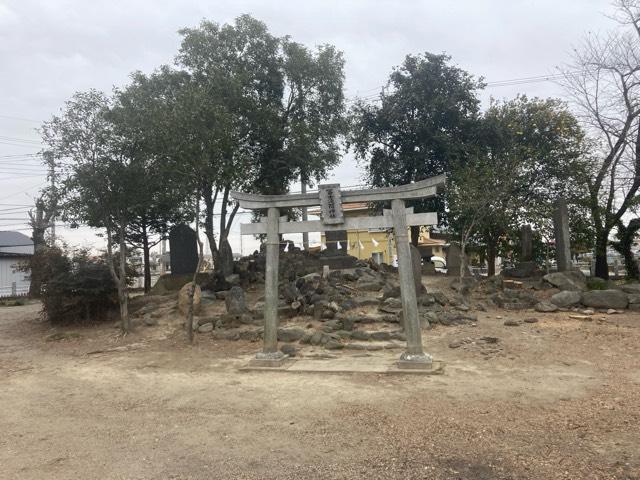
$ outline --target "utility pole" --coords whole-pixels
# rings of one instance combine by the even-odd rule
[[[57,195],[55,181],[55,163],[54,158],[52,153],[48,151],[44,153],[45,160],[49,165],[49,172],[51,193],[50,198],[53,204],[57,204]],[[55,246],[56,237],[55,222],[56,221],[55,214],[55,209],[52,204],[52,211],[50,219],[51,235],[51,246]]]
[[[302,234],[303,238],[303,250],[308,251],[309,247],[309,235],[307,231]],[[307,182],[305,176],[301,174],[301,193],[306,195],[307,186]],[[302,221],[308,221],[307,207],[303,205],[302,210]]]

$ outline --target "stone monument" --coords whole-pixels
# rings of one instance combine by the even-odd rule
[[[198,262],[198,251],[197,240],[195,231],[185,224],[179,224],[172,228],[169,234],[171,275],[186,274],[193,274],[196,270]]]
[[[553,217],[557,267],[558,271],[567,271],[572,268],[570,248],[570,241],[569,218],[566,200],[562,199],[556,200],[556,206]]]

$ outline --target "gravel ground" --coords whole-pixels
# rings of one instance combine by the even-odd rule
[[[327,374],[243,373],[236,371],[260,345],[256,343],[215,341],[208,335],[198,335],[194,347],[185,346],[176,320],[153,327],[141,327],[123,339],[111,325],[53,330],[38,318],[39,305],[0,308],[0,479],[23,479],[323,479],[640,479],[640,314],[596,315],[589,321],[570,319],[568,313],[541,314],[482,311],[477,326],[439,327],[423,335],[426,349],[447,365],[445,375],[436,377]],[[536,316],[538,322],[505,327],[505,320]],[[479,340],[486,335],[499,338],[497,344]]]

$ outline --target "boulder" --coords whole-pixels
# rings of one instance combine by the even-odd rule
[[[432,291],[431,294],[436,302],[441,305],[444,306],[448,303],[449,299],[447,297],[443,292],[437,291]]]
[[[578,304],[581,300],[582,296],[581,292],[568,290],[564,290],[555,294],[550,298],[550,302],[556,306],[564,308]]]
[[[183,286],[180,290],[178,297],[178,307],[180,311],[183,315],[187,314],[189,306],[189,296],[192,283],[190,282]],[[195,316],[200,312],[202,294],[200,287],[196,284],[193,297],[193,312]]]
[[[230,289],[225,297],[225,304],[227,312],[232,315],[239,315],[248,311],[245,297],[244,292],[241,287],[235,286]]]
[[[279,341],[286,342],[294,342],[300,340],[305,334],[304,330],[300,328],[278,328],[277,333],[277,337]]]
[[[625,284],[620,286],[620,289],[624,292],[630,294],[635,294],[640,295],[640,283],[632,283],[630,284]]]
[[[552,303],[545,301],[541,301],[534,306],[534,309],[539,312],[546,313],[554,312],[558,310],[558,306]]]
[[[399,284],[394,283],[390,282],[384,283],[383,289],[382,300],[386,300],[388,298],[399,298],[401,295],[400,288]]]
[[[517,278],[525,278],[534,276],[538,270],[536,262],[530,261],[524,261],[517,264],[515,268],[509,269],[505,273],[505,275],[510,277]]]
[[[380,301],[378,299],[371,297],[355,297],[351,300],[355,303],[356,307],[375,306],[379,305]]]
[[[357,280],[356,284],[356,288],[362,291],[379,291],[383,286],[383,282],[375,277],[363,276]]]
[[[402,311],[402,303],[400,299],[394,298],[387,298],[378,308],[379,311],[386,313],[396,314]]]
[[[465,324],[476,323],[478,319],[476,314],[472,314],[463,312],[441,312],[438,316],[439,323],[446,326],[453,325],[461,325]]]
[[[330,339],[324,345],[325,348],[329,350],[335,350],[342,349],[344,348],[344,344],[339,341],[340,340]]]
[[[633,293],[631,294],[627,294],[629,304],[631,305],[634,304],[640,304],[640,293]]]
[[[342,321],[338,319],[333,319],[335,320],[330,320],[323,323],[322,330],[328,333],[340,330],[343,330],[344,325]]]
[[[198,327],[198,332],[201,333],[205,333],[210,332],[212,331],[214,327],[212,322],[208,322],[203,324]]]
[[[280,347],[280,351],[284,354],[290,357],[295,357],[297,353],[298,350],[294,345],[285,344]]]
[[[384,331],[378,331],[374,332],[370,332],[370,339],[376,341],[383,341],[390,340],[391,336],[390,332]]]
[[[609,290],[595,290],[586,292],[583,294],[582,303],[586,306],[594,308],[613,309],[625,309],[629,303],[627,295],[623,291],[611,289]]]
[[[434,296],[430,294],[426,293],[424,293],[417,299],[418,305],[426,307],[433,306],[436,301]]]
[[[547,274],[542,278],[547,282],[561,290],[580,291],[586,290],[586,278],[580,270],[569,270],[571,271],[557,272]]]

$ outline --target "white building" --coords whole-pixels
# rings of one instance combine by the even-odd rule
[[[23,296],[29,294],[30,278],[28,272],[17,271],[16,267],[19,263],[27,261],[34,251],[33,241],[27,236],[21,233],[13,231],[0,231],[0,297]]]

